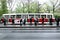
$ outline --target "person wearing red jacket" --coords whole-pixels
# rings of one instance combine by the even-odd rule
[[[44,25],[44,17],[42,17],[42,25]]]
[[[1,19],[2,23],[4,23],[5,26],[6,24],[6,19],[4,17]]]
[[[4,17],[2,17],[1,21],[3,24],[4,20]]]

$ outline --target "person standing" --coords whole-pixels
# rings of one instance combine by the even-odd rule
[[[14,18],[12,18],[12,24],[14,24]]]
[[[38,18],[35,18],[34,23],[35,21],[35,26],[37,26],[38,22]]]
[[[52,18],[49,19],[49,24],[52,25]]]
[[[22,27],[22,19],[20,19],[20,24]]]
[[[56,25],[59,26],[59,23],[60,19],[58,18],[56,18]]]
[[[1,19],[5,26],[6,24],[6,19],[4,17]]]
[[[26,19],[24,17],[23,24],[26,25]]]
[[[32,25],[32,16],[30,19],[30,25]]]
[[[44,25],[44,17],[42,17],[42,25]]]

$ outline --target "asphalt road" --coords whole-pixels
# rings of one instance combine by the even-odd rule
[[[0,40],[60,40],[60,28],[40,28],[40,30],[32,30],[34,29],[28,30],[20,30],[20,28],[0,28]]]
[[[23,31],[22,29],[20,33],[18,29],[16,32],[15,30],[14,34],[13,32],[9,33],[0,33],[0,40],[60,40],[60,30],[36,30],[38,31],[35,30],[31,31],[33,30],[30,31],[31,30],[26,31],[28,30]],[[17,31],[18,33],[16,33]]]
[[[0,28],[0,40],[60,40],[60,27],[58,27],[56,28]],[[7,27],[10,27],[8,26],[13,27],[18,27],[19,26],[20,27],[20,25],[7,25]],[[1,26],[6,27],[2,24],[0,24],[0,27],[3,27]],[[51,26],[49,25],[44,25],[47,26]],[[42,26],[41,24],[40,26]],[[54,24],[53,26],[55,26]],[[27,27],[28,27],[28,26],[27,25]]]

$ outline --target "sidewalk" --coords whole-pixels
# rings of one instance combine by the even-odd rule
[[[6,25],[0,24],[0,28],[3,28],[1,27],[6,28],[6,27],[9,28],[53,28],[58,26],[55,25],[36,25],[38,26],[32,25],[21,25],[23,26],[17,25]],[[59,24],[59,26],[60,26],[60,25]]]

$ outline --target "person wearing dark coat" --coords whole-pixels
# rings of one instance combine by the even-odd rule
[[[20,24],[22,27],[22,19],[20,19]]]
[[[49,19],[49,24],[52,25],[52,18]]]
[[[31,17],[30,20],[30,25],[32,25],[32,18],[34,17]]]
[[[58,18],[56,18],[56,25],[59,26],[59,23],[60,19]]]
[[[44,18],[42,16],[42,23],[44,26]]]
[[[24,25],[26,25],[26,19],[24,19],[23,22]]]
[[[38,22],[38,18],[37,18],[33,21],[35,22],[35,26],[37,26]]]
[[[5,26],[6,24],[6,19],[4,17],[4,21],[3,22]]]
[[[14,19],[12,19],[12,24],[14,24]]]

